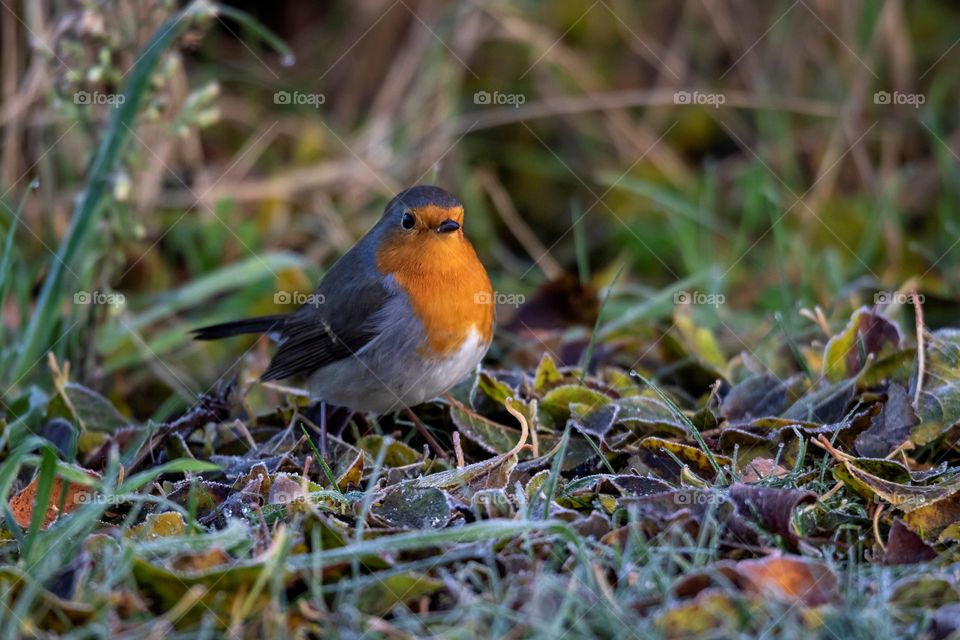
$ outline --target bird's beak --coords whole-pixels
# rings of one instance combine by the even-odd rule
[[[446,219],[437,226],[436,231],[439,233],[448,233],[459,230],[461,227],[460,223],[452,219]]]

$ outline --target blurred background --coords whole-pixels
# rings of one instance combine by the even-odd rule
[[[100,390],[131,417],[163,419],[189,405],[232,367],[254,376],[266,365],[270,345],[241,340],[194,344],[187,331],[203,324],[284,309],[277,291],[309,291],[329,265],[370,228],[393,193],[415,183],[437,183],[460,196],[467,208],[466,230],[495,281],[501,322],[491,360],[508,362],[522,345],[551,344],[551,332],[584,341],[596,328],[604,338],[629,333],[669,334],[699,358],[723,363],[739,352],[763,362],[765,349],[807,340],[817,325],[799,311],[820,306],[827,321],[842,324],[857,305],[878,305],[913,327],[913,310],[904,293],[919,290],[930,326],[956,325],[960,259],[958,86],[960,6],[948,1],[571,0],[557,3],[405,0],[233,2],[212,13],[208,5],[148,0],[3,0],[0,5],[0,249],[1,389],[7,418],[29,411],[31,393],[51,385],[46,350],[71,364],[71,377]]]

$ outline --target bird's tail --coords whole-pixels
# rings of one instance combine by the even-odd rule
[[[238,335],[256,333],[268,333],[280,328],[284,320],[284,315],[274,315],[250,318],[202,327],[191,331],[195,340],[214,340]]]

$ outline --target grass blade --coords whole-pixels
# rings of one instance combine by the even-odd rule
[[[141,103],[149,88],[150,79],[157,62],[169,46],[192,22],[186,18],[198,14],[195,5],[191,5],[159,28],[135,64],[123,94],[124,100],[113,109],[105,135],[90,165],[84,190],[74,210],[69,228],[60,245],[36,301],[35,309],[23,337],[21,350],[13,368],[13,379],[20,379],[49,346],[54,329],[59,319],[57,308],[65,294],[64,279],[80,250],[96,226],[110,174],[115,170],[119,162],[123,145],[132,129]]]
[[[3,242],[3,249],[0,253],[0,310],[4,309],[8,287],[10,280],[10,272],[12,263],[13,243],[17,227],[30,191],[35,188],[37,183],[35,182],[31,184],[31,189],[24,194],[15,212],[13,212],[13,217],[6,236]],[[0,321],[0,349],[3,344],[4,323]]]
[[[20,379],[49,347],[59,316],[56,309],[65,295],[64,280],[66,274],[95,228],[102,206],[109,178],[119,164],[123,147],[134,127],[140,106],[149,89],[154,70],[163,53],[198,19],[209,16],[211,8],[239,21],[289,59],[292,53],[278,38],[241,11],[199,1],[191,4],[160,27],[135,63],[123,94],[124,98],[113,110],[103,139],[90,165],[84,190],[74,210],[69,228],[58,249],[48,275],[37,298],[35,308],[22,340],[22,347],[13,367],[13,379]]]
[[[589,341],[585,350],[581,364],[581,372],[579,382],[582,385],[585,379],[588,367],[593,354],[596,340],[598,336],[600,324],[603,312],[614,288],[618,282],[626,265],[621,265],[606,291],[597,313],[597,318]]]

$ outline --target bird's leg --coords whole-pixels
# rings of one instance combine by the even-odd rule
[[[413,422],[422,436],[423,436],[435,454],[444,459],[448,459],[449,455],[429,432],[427,428],[423,423],[409,407],[405,407],[404,410],[407,415]]]

